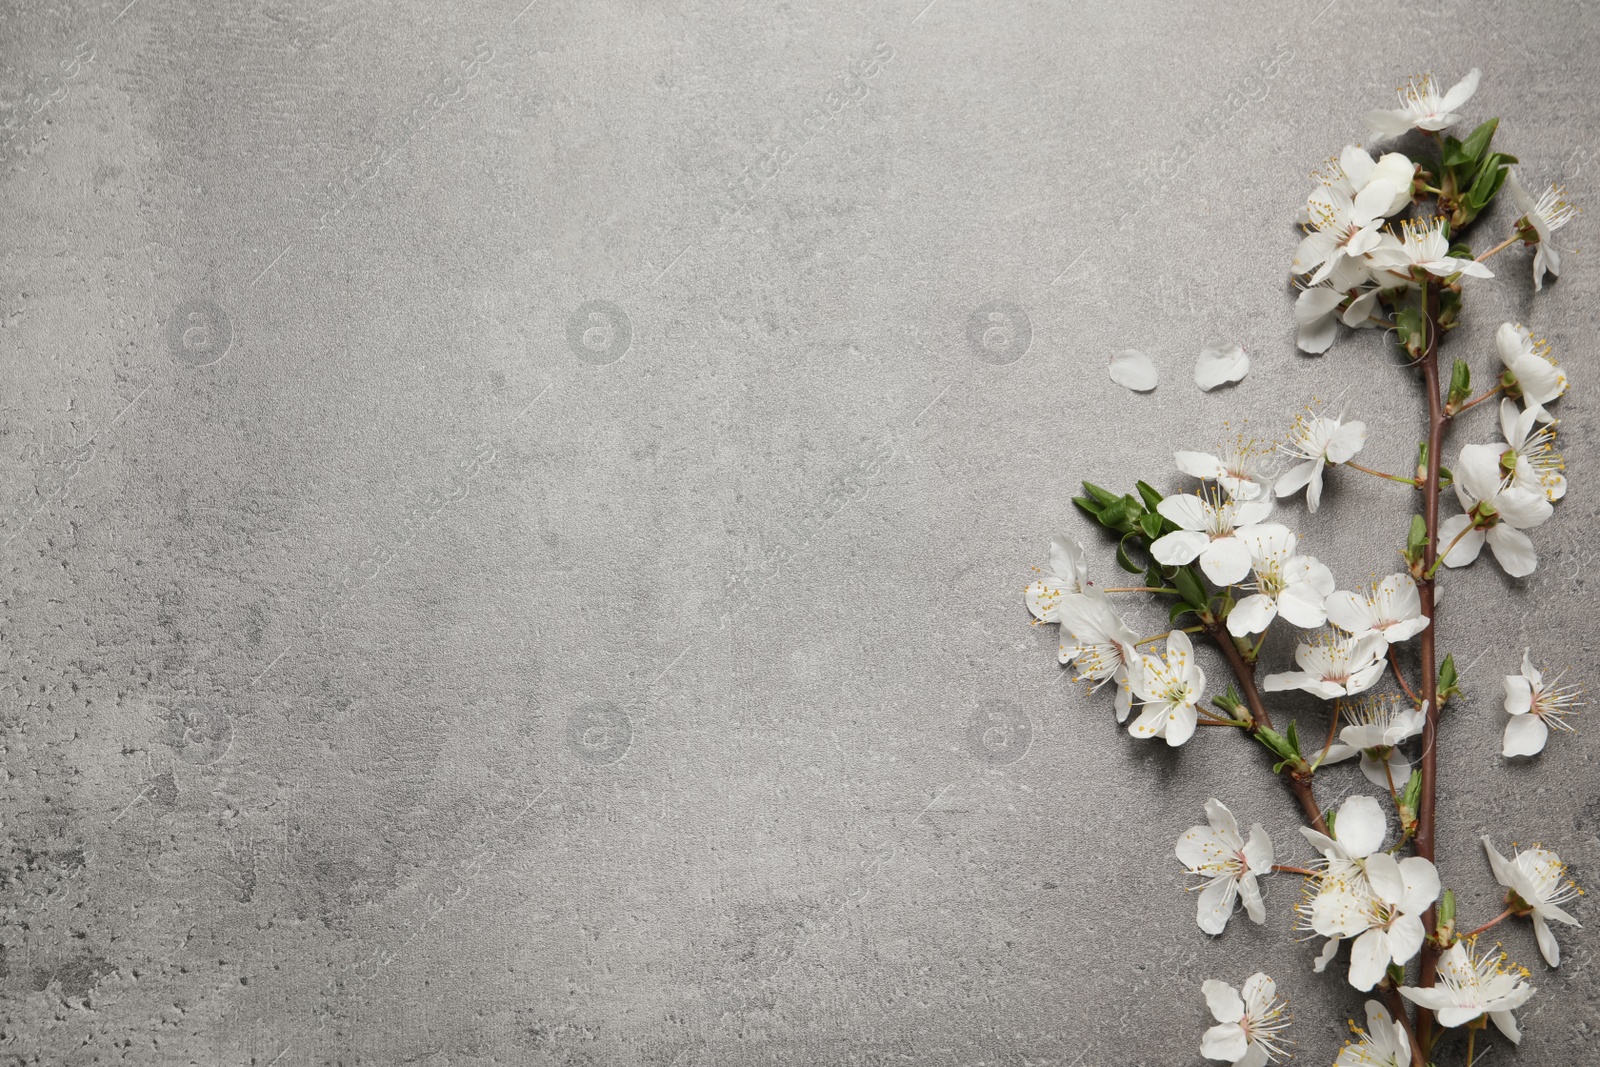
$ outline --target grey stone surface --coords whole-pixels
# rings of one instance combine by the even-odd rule
[[[8,1064],[317,1064],[1195,1064],[1206,1015],[1198,983],[1268,969],[1294,1000],[1302,1061],[1329,1063],[1362,998],[1309,970],[1315,947],[1291,941],[1292,880],[1268,883],[1269,923],[1201,936],[1170,847],[1214,792],[1304,860],[1289,799],[1236,738],[1208,730],[1178,753],[1131,739],[1054,664],[1054,633],[1028,626],[1020,593],[1057,529],[1086,538],[1102,575],[1114,565],[1067,502],[1079,478],[1176,486],[1168,454],[1239,429],[1274,437],[1312,396],[1346,404],[1372,427],[1372,464],[1403,468],[1418,435],[1420,392],[1373,335],[1344,339],[1321,360],[1297,355],[1285,273],[1308,169],[1363,133],[1359,119],[1409,73],[1485,71],[1472,115],[1501,114],[1508,148],[1592,204],[1600,158],[1593,5],[1296,0],[1280,5],[936,0],[403,4],[78,0],[0,10],[0,204],[7,252],[0,295],[4,827],[0,1051]],[[1473,299],[1453,351],[1488,369],[1495,323],[1526,318],[1566,357],[1576,389],[1561,407],[1574,491],[1537,538],[1544,565],[1519,583],[1484,565],[1449,578],[1441,636],[1471,691],[1443,732],[1440,865],[1472,917],[1497,906],[1476,836],[1545,841],[1593,881],[1600,847],[1593,733],[1560,738],[1539,761],[1510,767],[1498,756],[1499,683],[1527,642],[1591,675],[1596,274],[1585,256],[1535,302],[1520,250]],[[1523,924],[1503,938],[1540,985],[1522,1050],[1492,1062],[1598,1063],[1593,939],[1563,929],[1567,963],[1549,973]],[[1286,512],[1345,581],[1392,568],[1407,492],[1340,473],[1316,522]],[[1214,337],[1245,343],[1255,367],[1242,385],[1202,396],[1189,380],[1194,354]],[[1164,382],[1146,397],[1110,385],[1104,361],[1129,345],[1153,355]],[[1321,785],[1328,800],[1365,785],[1351,769]],[[1316,734],[1323,709],[1283,702]]]

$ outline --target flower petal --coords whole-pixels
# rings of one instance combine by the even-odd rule
[[[1390,961],[1390,954],[1387,934],[1380,929],[1370,929],[1356,938],[1352,947],[1349,980],[1354,989],[1370,991],[1383,976]]]
[[[1220,1023],[1236,1023],[1243,1018],[1246,1004],[1234,988],[1219,980],[1209,979],[1202,984],[1202,990],[1213,1017]]]
[[[1532,574],[1537,569],[1537,556],[1531,539],[1521,531],[1503,522],[1488,530],[1484,535],[1497,561],[1509,576],[1519,578]]]
[[[1145,392],[1155,389],[1158,383],[1158,372],[1150,358],[1140,351],[1133,349],[1126,349],[1112,358],[1109,365],[1109,373],[1113,382],[1133,391]]]
[[[1339,808],[1336,826],[1337,839],[1351,857],[1360,858],[1370,856],[1380,848],[1388,830],[1383,810],[1375,798],[1363,795],[1355,795],[1346,799]]]
[[[1177,566],[1189,563],[1211,544],[1210,538],[1204,532],[1180,530],[1166,534],[1152,543],[1150,547],[1151,555],[1159,562],[1168,566]]]
[[[1240,381],[1249,371],[1250,361],[1241,346],[1236,343],[1213,342],[1202,349],[1197,360],[1195,371],[1195,381],[1202,390],[1210,391],[1224,384]]]
[[[1210,580],[1219,586],[1233,585],[1241,581],[1250,573],[1252,560],[1248,549],[1238,537],[1229,536],[1211,540],[1208,546],[1200,552],[1199,561],[1202,570]]]
[[[1503,755],[1508,757],[1533,756],[1542,751],[1548,741],[1549,729],[1540,717],[1535,715],[1517,715],[1508,722],[1503,735]]]

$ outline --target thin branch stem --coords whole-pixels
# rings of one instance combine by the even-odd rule
[[[1405,1029],[1411,1048],[1414,1067],[1426,1067],[1428,1060],[1423,1052],[1416,1032],[1406,1010],[1405,1004],[1394,984],[1385,978],[1381,986],[1382,994],[1392,1016],[1402,1024]]]
[[[1320,873],[1313,870],[1298,866],[1274,864],[1271,869],[1275,872],[1297,874],[1309,877],[1317,877]]]
[[[1456,409],[1452,416],[1457,415],[1489,399],[1500,392],[1504,388],[1502,384],[1497,383],[1494,387],[1464,403]]]
[[[1178,590],[1173,588],[1142,586],[1138,587],[1102,587],[1099,591],[1105,593],[1150,593],[1180,595]]]
[[[1459,532],[1431,564],[1425,575],[1426,579],[1431,581],[1440,564],[1464,537],[1476,528],[1472,525],[1468,525]],[[1436,536],[1433,541],[1436,543]]]
[[[1246,661],[1223,621],[1208,616],[1202,627],[1227,660],[1238,682],[1252,719],[1248,732],[1253,733],[1262,728],[1272,729],[1272,720],[1256,685],[1254,665]],[[1316,802],[1310,777],[1296,774],[1293,768],[1285,766],[1280,775],[1290,787],[1308,822],[1320,833],[1327,834],[1328,830],[1320,808]]]
[[[1475,929],[1469,932],[1459,935],[1460,939],[1471,939],[1488,930],[1507,918],[1515,914],[1514,909],[1507,907],[1500,915]]]
[[[1493,256],[1516,242],[1521,238],[1519,234],[1514,233],[1512,236],[1480,255],[1476,257],[1477,262],[1485,262]]]
[[[1408,696],[1420,706],[1422,698],[1417,694],[1406,680],[1402,672],[1395,647],[1390,644],[1388,652],[1390,662],[1394,675]]]
[[[1373,476],[1407,485],[1414,488],[1418,487],[1418,480],[1414,477],[1405,477],[1382,472],[1347,459],[1343,465]]]
[[[1320,767],[1327,755],[1337,734],[1340,717],[1339,712],[1335,709],[1330,712],[1330,724],[1325,743],[1317,759],[1313,764],[1314,769]]]
[[[1138,646],[1155,642],[1162,640],[1168,637],[1172,631],[1168,631],[1138,640],[1134,644]],[[1181,632],[1188,633],[1196,633],[1201,631],[1204,627],[1196,626],[1182,628]]]

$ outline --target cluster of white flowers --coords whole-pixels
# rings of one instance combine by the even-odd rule
[[[1509,576],[1532,574],[1538,558],[1526,531],[1545,523],[1567,491],[1552,405],[1568,389],[1567,377],[1529,328],[1506,322],[1495,334],[1501,368],[1491,388],[1471,399],[1466,365],[1457,363],[1446,396],[1429,408],[1432,430],[1498,394],[1501,442],[1466,445],[1444,481],[1426,448],[1413,475],[1384,474],[1354,462],[1368,440],[1366,423],[1312,408],[1296,418],[1278,452],[1288,460],[1273,470],[1268,449],[1243,437],[1215,452],[1182,449],[1173,455],[1178,472],[1202,482],[1197,491],[1166,494],[1141,481],[1138,496],[1118,497],[1087,483],[1078,505],[1119,537],[1118,564],[1146,578],[1128,590],[1092,583],[1083,546],[1062,535],[1051,540],[1049,568],[1025,591],[1035,621],[1060,626],[1059,658],[1093,688],[1115,682],[1115,715],[1132,736],[1181,746],[1204,724],[1245,730],[1270,750],[1314,826],[1300,829],[1320,857],[1305,867],[1277,865],[1272,837],[1260,822],[1243,834],[1233,812],[1215,796],[1205,803],[1206,823],[1184,831],[1173,851],[1197,892],[1196,924],[1207,935],[1221,935],[1238,906],[1258,926],[1267,919],[1260,879],[1285,870],[1305,877],[1295,925],[1324,943],[1311,969],[1323,973],[1347,944],[1349,984],[1428,1009],[1442,1028],[1495,1026],[1515,1043],[1521,1037],[1513,1012],[1533,995],[1529,972],[1477,947],[1479,934],[1507,918],[1530,918],[1541,954],[1552,968],[1561,962],[1552,923],[1579,925],[1568,909],[1581,894],[1556,852],[1536,846],[1504,856],[1483,838],[1493,875],[1506,890],[1504,913],[1465,934],[1455,929],[1455,903],[1432,860],[1432,761],[1414,743],[1430,739],[1443,703],[1461,695],[1452,660],[1434,664],[1435,571],[1469,565],[1487,545]],[[1503,155],[1488,151],[1496,122],[1485,123],[1465,143],[1443,135],[1478,88],[1475,70],[1446,92],[1428,75],[1401,88],[1399,108],[1369,112],[1367,125],[1382,137],[1427,130],[1440,144],[1439,174],[1401,153],[1347,147],[1319,175],[1302,217],[1307,231],[1294,256],[1300,348],[1325,352],[1343,324],[1388,327],[1436,383],[1438,336],[1456,324],[1464,280],[1494,277],[1483,261],[1517,241],[1534,248],[1535,289],[1561,266],[1550,236],[1576,215],[1559,190],[1529,197]],[[1442,484],[1453,487],[1463,514],[1414,519],[1401,570],[1346,590],[1282,518],[1280,501],[1305,490],[1307,514],[1320,509],[1327,472],[1341,465],[1436,495]],[[1211,979],[1202,988],[1217,1023],[1204,1034],[1202,1054],[1245,1067],[1262,1067],[1286,1056],[1288,1013],[1272,979],[1258,971],[1239,988]],[[1552,731],[1572,731],[1582,690],[1545,677],[1525,652],[1519,674],[1504,678],[1504,756],[1531,756],[1543,750]],[[1374,999],[1335,1067],[1402,1067],[1427,1060],[1434,1036]],[[1294,690],[1331,702],[1326,744],[1304,752],[1294,723],[1279,734],[1260,694]],[[1512,238],[1476,259],[1450,232],[1485,208],[1503,181],[1520,213]],[[1113,605],[1111,593],[1146,592],[1177,597],[1168,620],[1189,616],[1200,623],[1140,637]],[[1383,796],[1349,795],[1325,818],[1309,788],[1321,768],[1357,758],[1362,775]],[[1202,631],[1219,647],[1244,690],[1207,699],[1207,675],[1188,634]],[[1216,345],[1202,353],[1195,379],[1206,390],[1240,378],[1249,365],[1240,348]],[[1257,659],[1273,626],[1297,628],[1294,669],[1256,675]],[[1421,696],[1405,681],[1400,646],[1422,637]],[[1417,956],[1437,964],[1436,983],[1405,986],[1403,972]],[[1425,193],[1438,196],[1440,217],[1401,218]],[[1377,691],[1390,665],[1402,694]],[[1398,840],[1392,840],[1386,806],[1398,817]]]

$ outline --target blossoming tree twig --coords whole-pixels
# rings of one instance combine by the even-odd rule
[[[1426,391],[1427,417],[1414,475],[1392,475],[1354,462],[1368,439],[1365,423],[1321,411],[1299,417],[1281,450],[1294,464],[1270,477],[1262,451],[1244,440],[1217,456],[1191,450],[1174,454],[1179,471],[1202,482],[1199,494],[1164,494],[1144,480],[1122,495],[1088,482],[1074,504],[1117,539],[1116,562],[1141,580],[1125,587],[1096,586],[1081,545],[1062,535],[1052,541],[1050,572],[1026,590],[1034,619],[1061,627],[1060,660],[1096,687],[1114,682],[1119,723],[1141,704],[1128,732],[1182,746],[1200,725],[1235,729],[1267,750],[1305,818],[1301,833],[1322,858],[1308,867],[1276,863],[1272,838],[1259,823],[1244,837],[1233,814],[1217,797],[1206,801],[1207,821],[1179,838],[1175,858],[1201,883],[1196,922],[1207,935],[1222,932],[1240,900],[1251,922],[1266,919],[1260,880],[1276,872],[1302,874],[1306,894],[1295,910],[1297,927],[1327,940],[1312,969],[1322,973],[1349,944],[1348,981],[1368,994],[1367,1023],[1337,1056],[1337,1067],[1427,1067],[1451,1031],[1466,1030],[1466,1063],[1489,1022],[1514,1043],[1521,1037],[1513,1012],[1534,994],[1529,973],[1477,940],[1501,921],[1529,916],[1547,964],[1558,966],[1561,952],[1550,923],[1577,924],[1566,908],[1580,895],[1555,852],[1535,846],[1508,859],[1485,837],[1486,858],[1507,895],[1502,913],[1458,933],[1455,895],[1442,884],[1436,862],[1438,762],[1442,713],[1460,694],[1452,656],[1440,657],[1436,585],[1442,568],[1467,567],[1487,548],[1512,578],[1533,573],[1538,557],[1526,531],[1544,523],[1565,491],[1564,463],[1555,447],[1558,422],[1546,407],[1566,392],[1567,378],[1527,327],[1506,323],[1494,333],[1500,366],[1489,389],[1473,396],[1468,363],[1440,364],[1441,340],[1461,325],[1464,288],[1496,277],[1486,261],[1517,242],[1533,248],[1534,289],[1561,269],[1552,235],[1576,216],[1558,188],[1530,197],[1511,168],[1517,159],[1491,147],[1499,120],[1484,122],[1462,141],[1448,134],[1478,86],[1476,69],[1446,92],[1426,75],[1401,88],[1398,108],[1368,112],[1367,123],[1381,137],[1420,131],[1432,148],[1425,159],[1348,147],[1323,171],[1302,215],[1307,232],[1293,256],[1300,349],[1320,355],[1345,327],[1389,329]],[[1421,492],[1402,550],[1407,567],[1363,592],[1344,590],[1287,526],[1271,521],[1276,502],[1304,491],[1308,515],[1319,510],[1325,479],[1342,465]],[[1255,1067],[1287,1057],[1287,1013],[1273,980],[1258,971],[1241,988],[1212,979],[1202,989],[1216,1021],[1200,1047],[1209,1058]],[[1548,683],[1525,654],[1520,674],[1506,678],[1506,757],[1536,755],[1582,704],[1577,686]],[[1170,601],[1164,654],[1151,654],[1112,605],[1111,593],[1149,593]],[[1321,749],[1303,748],[1297,722],[1274,720],[1266,695],[1301,690],[1332,703]],[[1502,442],[1465,445],[1451,471],[1440,462],[1454,422],[1497,396]],[[1521,213],[1510,236],[1478,256],[1460,239],[1505,187]],[[1325,813],[1314,794],[1317,776],[1358,755],[1362,773],[1384,799],[1356,793]],[[1294,669],[1257,676],[1265,636],[1275,623],[1315,632],[1297,644]],[[1233,682],[1210,700],[1189,633],[1202,633],[1227,663]],[[1397,645],[1417,640],[1417,684],[1404,677]],[[1440,520],[1444,490],[1453,489],[1462,513]],[[1391,669],[1398,693],[1375,691]],[[1405,747],[1421,747],[1415,767]]]

